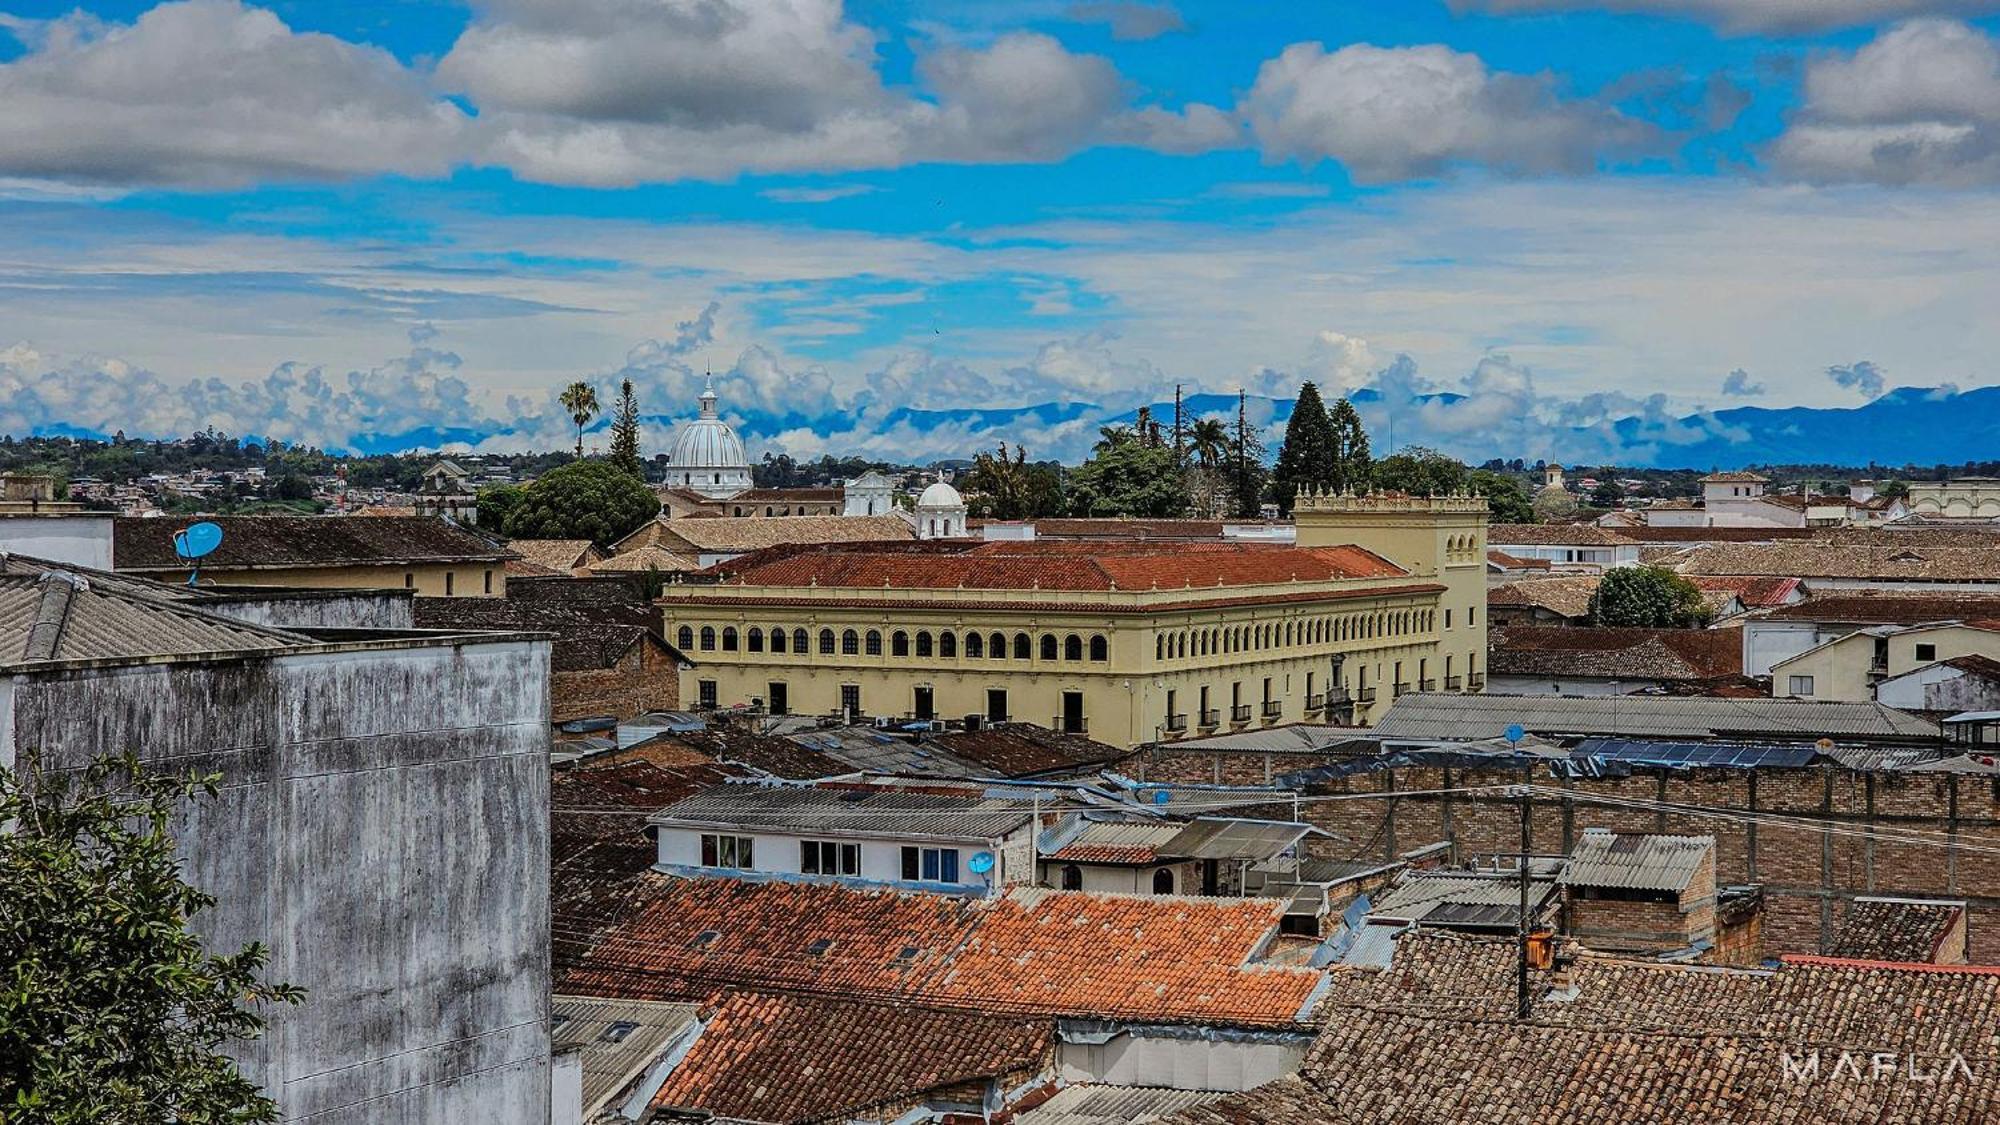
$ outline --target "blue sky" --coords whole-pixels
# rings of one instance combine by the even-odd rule
[[[1860,406],[1873,387],[1829,374],[1868,362],[1892,386],[1989,386],[2000,324],[1988,313],[2000,274],[2000,0],[1418,0],[1263,4],[1070,0],[563,0],[16,3],[0,20],[0,428],[178,433],[205,425],[339,446],[413,444],[470,428],[496,447],[562,444],[552,393],[570,379],[635,380],[650,411],[681,416],[706,371],[758,450],[961,456],[1003,437],[1066,456],[1086,446],[1093,419],[1003,432],[885,425],[889,411],[1083,401],[1114,411],[1169,397],[1173,386],[1287,396],[1301,379],[1419,399],[1449,390],[1466,406],[1414,412],[1407,435],[1469,456],[1656,457],[1658,446],[1714,438],[1711,411],[1742,405]]]

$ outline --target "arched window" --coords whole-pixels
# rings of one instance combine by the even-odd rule
[[[1007,647],[1004,635],[996,632],[989,637],[989,657],[996,660],[1006,659],[1007,654]]]
[[[832,630],[823,628],[819,634],[819,653],[825,655],[832,655],[835,651],[835,635]]]
[[[1174,891],[1174,876],[1171,868],[1162,868],[1155,871],[1152,881],[1153,893],[1157,895],[1172,895]]]
[[[770,650],[774,653],[785,653],[787,649],[787,633],[782,627],[772,629],[770,635]]]
[[[703,651],[713,651],[716,646],[716,633],[713,627],[705,626],[700,631],[699,647]]]
[[[848,629],[843,631],[841,639],[841,652],[845,655],[858,655],[860,650],[859,635],[854,629]]]
[[[880,631],[871,629],[865,634],[865,654],[872,656],[882,656],[882,635]]]
[[[909,636],[906,632],[899,630],[892,634],[891,641],[891,652],[894,657],[907,657],[910,651]]]
[[[722,651],[729,652],[737,651],[739,646],[739,636],[737,631],[733,626],[723,628],[721,636],[721,645]]]
[[[979,659],[983,658],[984,641],[982,635],[976,632],[969,632],[965,639],[965,656],[969,659]]]
[[[1234,651],[1235,645],[1235,631],[1232,629],[1223,631],[1221,647],[1223,653],[1228,653]]]
[[[1083,886],[1083,878],[1081,869],[1077,865],[1071,864],[1064,866],[1061,872],[1061,889],[1067,891],[1081,891]]]
[[[1176,635],[1174,639],[1174,643],[1176,658],[1185,658],[1187,651],[1188,635],[1184,630]]]
[[[750,627],[746,634],[746,650],[753,653],[760,653],[764,651],[764,634],[760,627]]]
[[[938,653],[941,658],[955,659],[957,655],[957,639],[954,633],[947,631],[939,634],[938,641]]]
[[[1089,659],[1094,662],[1103,662],[1108,661],[1108,639],[1101,635],[1092,635],[1089,644]]]
[[[1167,656],[1167,647],[1168,639],[1165,635],[1161,635],[1156,638],[1156,661],[1164,661]]]
[[[691,651],[694,647],[694,632],[691,626],[684,625],[679,628],[677,635],[677,647],[684,651]]]
[[[808,651],[808,634],[804,628],[795,628],[792,632],[792,647],[794,654],[805,655]],[[828,651],[830,651],[831,632],[826,634],[826,639],[829,643]]]
[[[1058,657],[1058,640],[1053,634],[1043,634],[1040,640],[1040,658],[1044,661],[1055,661]]]
[[[1082,660],[1084,653],[1083,641],[1079,635],[1071,634],[1064,639],[1064,659],[1073,662]]]
[[[928,658],[933,656],[933,637],[928,631],[919,631],[915,636],[915,656],[919,658]]]
[[[1027,633],[1017,633],[1013,639],[1013,658],[1019,660],[1029,660],[1032,656],[1032,643]]]

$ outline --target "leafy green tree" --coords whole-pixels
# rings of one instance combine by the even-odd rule
[[[1329,417],[1334,439],[1334,469],[1327,486],[1330,490],[1364,492],[1373,485],[1373,460],[1368,436],[1358,413],[1347,398],[1341,397],[1330,410]]]
[[[147,773],[133,754],[102,758],[74,773],[43,771],[28,753],[17,770],[0,774],[0,878],[0,1092],[0,1120],[12,1125],[128,1125],[267,1122],[277,1120],[277,1107],[244,1076],[224,1048],[257,1037],[265,1026],[260,1008],[302,999],[300,989],[261,980],[267,950],[254,943],[233,954],[212,955],[186,924],[216,899],[184,882],[169,825],[185,802],[216,796],[220,774],[171,777]]]
[[[1186,494],[1171,445],[1141,439],[1135,431],[1122,427],[1106,427],[1092,457],[1070,475],[1066,486],[1069,506],[1074,515],[1094,517],[1126,516],[1158,518],[1179,516],[1185,511]]]
[[[1899,479],[1895,479],[1888,482],[1881,487],[1878,494],[1889,499],[1897,499],[1906,498],[1909,493],[1909,482]]]
[[[1004,441],[994,454],[979,453],[962,481],[970,510],[984,518],[1015,520],[1058,515],[1064,510],[1060,469],[1052,464],[1027,462],[1025,448],[1016,446],[1011,455]]]
[[[628,377],[622,382],[619,397],[613,412],[609,458],[611,463],[643,481],[644,469],[640,456],[640,432],[639,411],[632,382]]]
[[[1301,385],[1272,473],[1272,492],[1281,513],[1289,514],[1299,491],[1328,488],[1335,474],[1337,461],[1337,440],[1333,423],[1314,383],[1307,381]]]
[[[1707,625],[1709,616],[1699,589],[1685,577],[1658,566],[1615,567],[1606,572],[1589,602],[1591,621],[1598,626],[1652,628],[1697,628]]]
[[[1607,478],[1599,482],[1593,490],[1590,497],[1591,504],[1596,507],[1609,509],[1619,507],[1625,499],[1625,493],[1615,480]]]
[[[1531,499],[1517,477],[1482,469],[1468,472],[1467,482],[1471,491],[1487,499],[1492,523],[1529,524],[1537,522]]]
[[[1441,495],[1468,489],[1469,472],[1464,464],[1435,450],[1420,446],[1411,446],[1374,464],[1374,486],[1385,490],[1402,492],[1416,496]]]
[[[483,487],[476,493],[477,525],[480,529],[497,535],[504,534],[508,518],[521,505],[526,495],[525,488],[507,483]]]
[[[1240,405],[1236,432],[1232,436],[1228,457],[1230,496],[1233,516],[1252,520],[1260,517],[1270,474],[1264,463],[1265,447],[1257,428],[1248,422]]]
[[[559,402],[569,414],[577,428],[576,458],[580,459],[584,456],[583,433],[585,426],[600,413],[600,405],[594,386],[582,381],[577,381],[566,387],[559,397]]]
[[[313,496],[313,487],[310,480],[301,473],[287,472],[276,480],[271,487],[271,498],[282,501],[310,501]]]
[[[578,461],[550,471],[526,487],[519,505],[505,518],[504,533],[513,538],[548,539],[589,539],[604,549],[656,516],[660,505],[653,491],[637,478],[605,461]]]

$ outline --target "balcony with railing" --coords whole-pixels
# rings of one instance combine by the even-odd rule
[[[1252,714],[1251,704],[1232,704],[1230,717],[1232,723],[1240,724],[1249,722]]]
[[[1212,708],[1199,711],[1199,724],[1202,729],[1214,729],[1220,725],[1220,710]]]
[[[1261,709],[1262,716],[1268,719],[1273,719],[1281,717],[1283,709],[1282,700],[1267,700],[1262,702]]]
[[[1188,726],[1188,715],[1184,713],[1165,715],[1164,729],[1169,732],[1177,733],[1186,731]]]
[[[1050,729],[1063,733],[1072,734],[1086,734],[1088,730],[1087,716],[1070,716],[1056,715],[1050,723]]]
[[[1444,678],[1444,686],[1446,691],[1457,691],[1461,690],[1463,684],[1463,680],[1462,676],[1452,675]]]
[[[1372,687],[1362,687],[1357,690],[1355,698],[1358,702],[1365,703],[1371,703],[1375,701],[1377,697],[1377,689]]]
[[[1399,697],[1410,692],[1412,686],[1410,682],[1404,681],[1400,682],[1396,682],[1393,687],[1393,697]]]
[[[1322,712],[1327,706],[1327,695],[1323,693],[1316,693],[1307,696],[1305,703],[1305,710],[1307,714],[1316,714]]]
[[[1473,673],[1468,675],[1468,690],[1476,692],[1484,689],[1486,678],[1485,673]]]
[[[1419,690],[1425,692],[1432,692],[1436,690],[1438,682],[1436,678],[1426,678],[1419,681]]]

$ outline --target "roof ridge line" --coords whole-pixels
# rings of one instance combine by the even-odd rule
[[[41,592],[34,618],[25,641],[22,660],[37,661],[54,659],[66,630],[76,593],[89,589],[88,582],[80,576],[63,570],[51,570],[44,573],[37,582]]]

